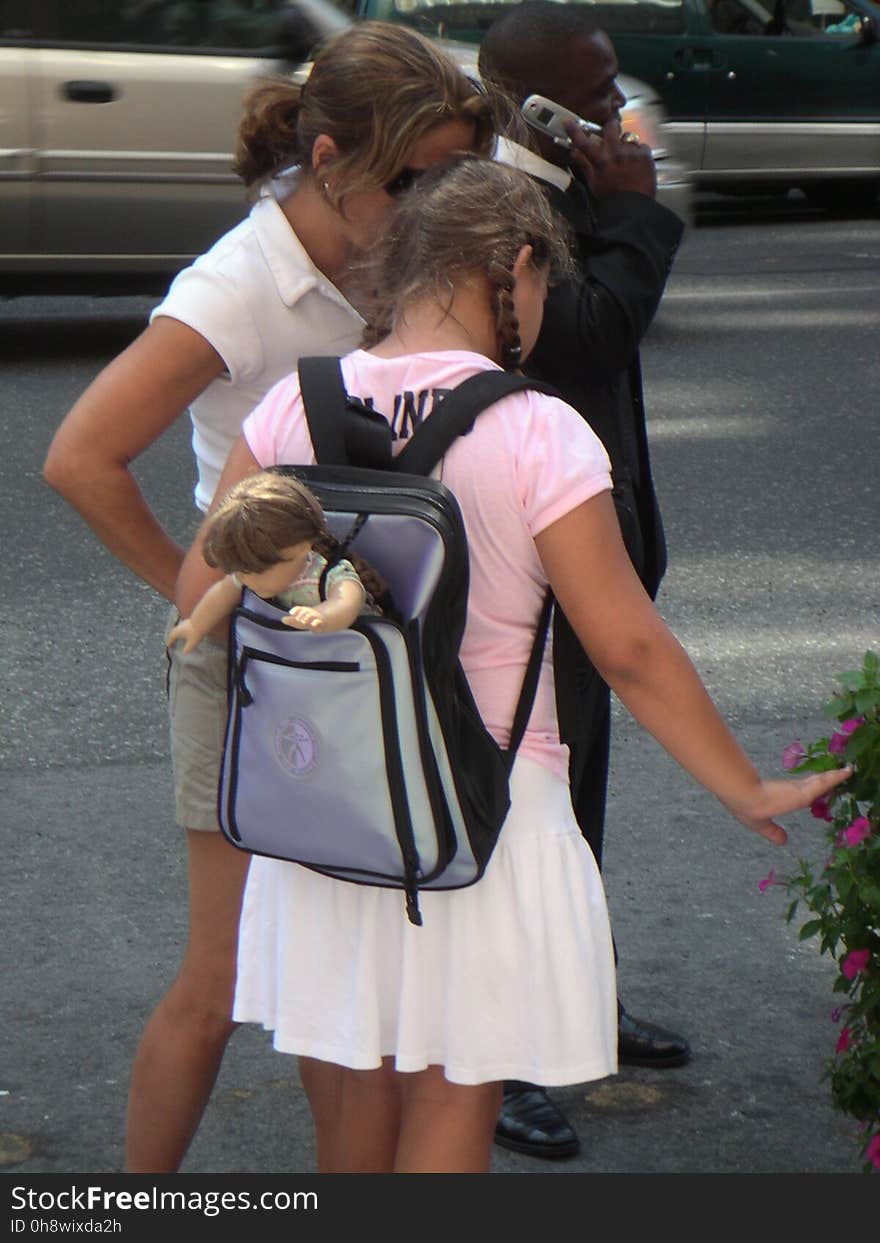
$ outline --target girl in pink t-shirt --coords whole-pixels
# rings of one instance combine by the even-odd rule
[[[422,893],[423,926],[409,924],[397,891],[339,882],[294,864],[257,856],[251,862],[241,919],[234,1017],[272,1030],[275,1048],[336,1066],[310,1098],[323,1170],[351,1172],[486,1172],[504,1079],[552,1085],[602,1078],[616,1070],[617,1015],[613,955],[601,878],[572,812],[567,783],[567,755],[557,736],[552,664],[547,655],[531,720],[512,771],[510,811],[483,879],[466,889]],[[470,591],[461,659],[487,727],[503,746],[538,615],[548,583],[596,667],[637,719],[748,828],[779,845],[787,835],[773,817],[806,806],[847,776],[846,770],[794,780],[763,781],[728,731],[684,652],[655,611],[625,553],[611,496],[608,460],[599,441],[578,414],[556,399],[526,391],[488,409],[442,459],[439,475],[459,500],[469,538]],[[518,366],[537,340],[550,270],[564,261],[564,246],[542,193],[521,172],[475,159],[463,159],[448,169],[425,173],[402,201],[373,275],[372,346],[343,360],[345,387],[387,417],[399,442],[453,386],[478,370]],[[218,497],[241,478],[271,464],[314,462],[296,376],[278,383],[249,418],[221,476]],[[177,603],[185,615],[216,577],[201,557],[201,535],[186,556]]]

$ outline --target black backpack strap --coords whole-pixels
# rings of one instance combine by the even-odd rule
[[[344,387],[339,359],[335,357],[306,357],[300,359],[298,365],[300,388],[310,435],[317,462],[323,465],[345,464],[347,460],[345,445],[344,427],[348,396]]]
[[[367,520],[367,515],[363,513],[358,515],[350,528],[343,538],[337,541],[333,550],[326,558],[326,563],[320,576],[318,586],[319,596],[322,601],[326,600],[326,585],[329,574],[341,561],[348,558],[350,554],[350,546],[361,530]]]
[[[543,603],[513,720],[508,746],[505,752],[508,770],[512,768],[516,753],[526,729],[534,704],[554,601],[553,593],[548,589]]]
[[[522,390],[533,390],[558,397],[557,390],[545,383],[517,373],[490,370],[480,372],[468,378],[454,388],[419,426],[394,460],[396,470],[418,475],[428,475],[458,436],[466,433],[483,410],[509,395]]]
[[[301,394],[316,460],[320,465],[342,465],[347,464],[375,469],[390,468],[392,436],[390,424],[383,416],[348,395],[344,386],[339,357],[306,357],[299,360],[298,368]]]

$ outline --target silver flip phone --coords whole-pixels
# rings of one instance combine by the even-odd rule
[[[537,130],[553,138],[556,143],[564,147],[570,147],[572,143],[564,127],[565,122],[574,123],[586,133],[599,135],[603,133],[602,127],[584,119],[551,100],[539,95],[532,94],[522,104],[521,112],[527,123]]]

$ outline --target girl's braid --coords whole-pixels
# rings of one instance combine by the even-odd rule
[[[491,261],[488,267],[488,275],[493,287],[496,313],[496,323],[500,347],[501,363],[505,370],[516,370],[520,365],[522,358],[522,345],[519,329],[519,322],[516,313],[512,294],[515,282],[512,272],[498,261]]]

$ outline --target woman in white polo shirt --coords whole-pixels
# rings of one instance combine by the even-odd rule
[[[144,333],[99,375],[68,414],[51,444],[44,470],[46,480],[76,508],[114,555],[171,602],[183,553],[150,509],[128,467],[188,409],[198,470],[196,505],[207,510],[227,455],[244,418],[268,390],[306,354],[343,354],[358,344],[364,321],[346,298],[347,273],[353,261],[376,239],[397,195],[424,169],[463,149],[486,153],[493,141],[488,106],[483,94],[431,42],[402,27],[368,22],[349,27],[324,45],[303,88],[278,78],[254,90],[239,135],[236,171],[259,195],[248,217],[177,277]],[[169,686],[172,758],[178,822],[187,830],[190,911],[188,944],[178,976],[150,1017],[134,1061],[128,1107],[126,1168],[132,1172],[172,1172],[178,1168],[199,1123],[234,1025],[231,1018],[238,916],[248,858],[230,848],[217,830],[216,793],[225,716],[225,651],[208,641],[188,656],[174,651]],[[321,1065],[303,1058],[300,1069],[307,1094],[328,1097]],[[333,1155],[318,1152],[319,1168],[333,1168]]]

